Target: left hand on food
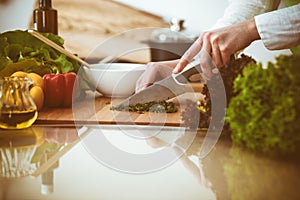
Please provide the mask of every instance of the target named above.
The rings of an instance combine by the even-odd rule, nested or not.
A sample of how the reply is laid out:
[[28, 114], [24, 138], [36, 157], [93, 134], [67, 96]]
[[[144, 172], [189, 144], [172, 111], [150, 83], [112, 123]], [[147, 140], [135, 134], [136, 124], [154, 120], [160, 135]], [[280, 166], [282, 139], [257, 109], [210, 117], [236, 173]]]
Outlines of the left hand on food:
[[161, 80], [166, 77], [171, 75], [174, 68], [178, 62], [178, 60], [173, 60], [169, 61], [153, 62], [148, 63], [145, 71], [137, 81], [136, 83], [136, 87], [135, 92], [138, 92], [146, 88], [151, 85], [155, 82]]

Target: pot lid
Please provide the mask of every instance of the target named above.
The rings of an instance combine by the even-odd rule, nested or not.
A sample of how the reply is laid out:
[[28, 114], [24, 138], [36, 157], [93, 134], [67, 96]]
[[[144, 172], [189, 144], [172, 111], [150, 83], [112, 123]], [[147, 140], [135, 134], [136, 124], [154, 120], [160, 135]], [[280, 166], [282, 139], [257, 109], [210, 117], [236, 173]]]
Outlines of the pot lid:
[[186, 35], [184, 32], [185, 28], [184, 25], [184, 21], [183, 19], [173, 18], [170, 21], [170, 27], [168, 28], [163, 28], [152, 31], [151, 36], [151, 41], [155, 42], [164, 43], [170, 43], [179, 42], [179, 43], [186, 42], [190, 42], [194, 40]]

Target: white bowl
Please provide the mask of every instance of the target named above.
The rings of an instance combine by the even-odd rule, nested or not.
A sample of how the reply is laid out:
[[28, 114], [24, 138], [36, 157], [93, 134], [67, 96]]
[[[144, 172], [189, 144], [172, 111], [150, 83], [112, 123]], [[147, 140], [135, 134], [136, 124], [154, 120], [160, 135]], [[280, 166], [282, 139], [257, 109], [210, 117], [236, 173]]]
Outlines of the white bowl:
[[92, 68], [85, 68], [86, 72], [91, 78], [91, 80], [96, 87], [96, 90], [102, 94], [103, 96], [110, 97], [124, 98], [134, 94], [136, 82], [141, 75], [145, 70], [146, 66], [145, 64], [127, 63], [105, 63], [103, 64], [91, 64]]

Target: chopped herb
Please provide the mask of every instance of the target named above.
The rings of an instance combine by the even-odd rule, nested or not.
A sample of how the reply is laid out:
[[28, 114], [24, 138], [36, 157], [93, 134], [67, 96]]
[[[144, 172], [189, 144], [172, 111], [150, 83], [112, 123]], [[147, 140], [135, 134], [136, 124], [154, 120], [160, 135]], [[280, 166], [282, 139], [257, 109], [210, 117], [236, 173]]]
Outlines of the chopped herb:
[[136, 112], [142, 114], [145, 112], [167, 113], [172, 113], [177, 112], [178, 109], [177, 108], [173, 102], [161, 101], [152, 101], [150, 102], [144, 103], [140, 103], [133, 105], [126, 106], [122, 105], [115, 106], [111, 107], [111, 110], [121, 111], [125, 111]]

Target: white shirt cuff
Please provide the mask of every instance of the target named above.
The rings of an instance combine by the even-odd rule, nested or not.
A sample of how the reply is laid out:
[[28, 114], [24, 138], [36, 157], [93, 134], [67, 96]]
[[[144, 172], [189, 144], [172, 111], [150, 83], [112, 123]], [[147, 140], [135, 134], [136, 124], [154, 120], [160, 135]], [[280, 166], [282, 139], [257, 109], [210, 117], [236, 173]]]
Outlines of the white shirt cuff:
[[257, 29], [262, 41], [267, 49], [272, 50], [284, 49], [291, 48], [300, 44], [300, 3], [298, 5], [263, 14], [255, 16], [255, 20]]

